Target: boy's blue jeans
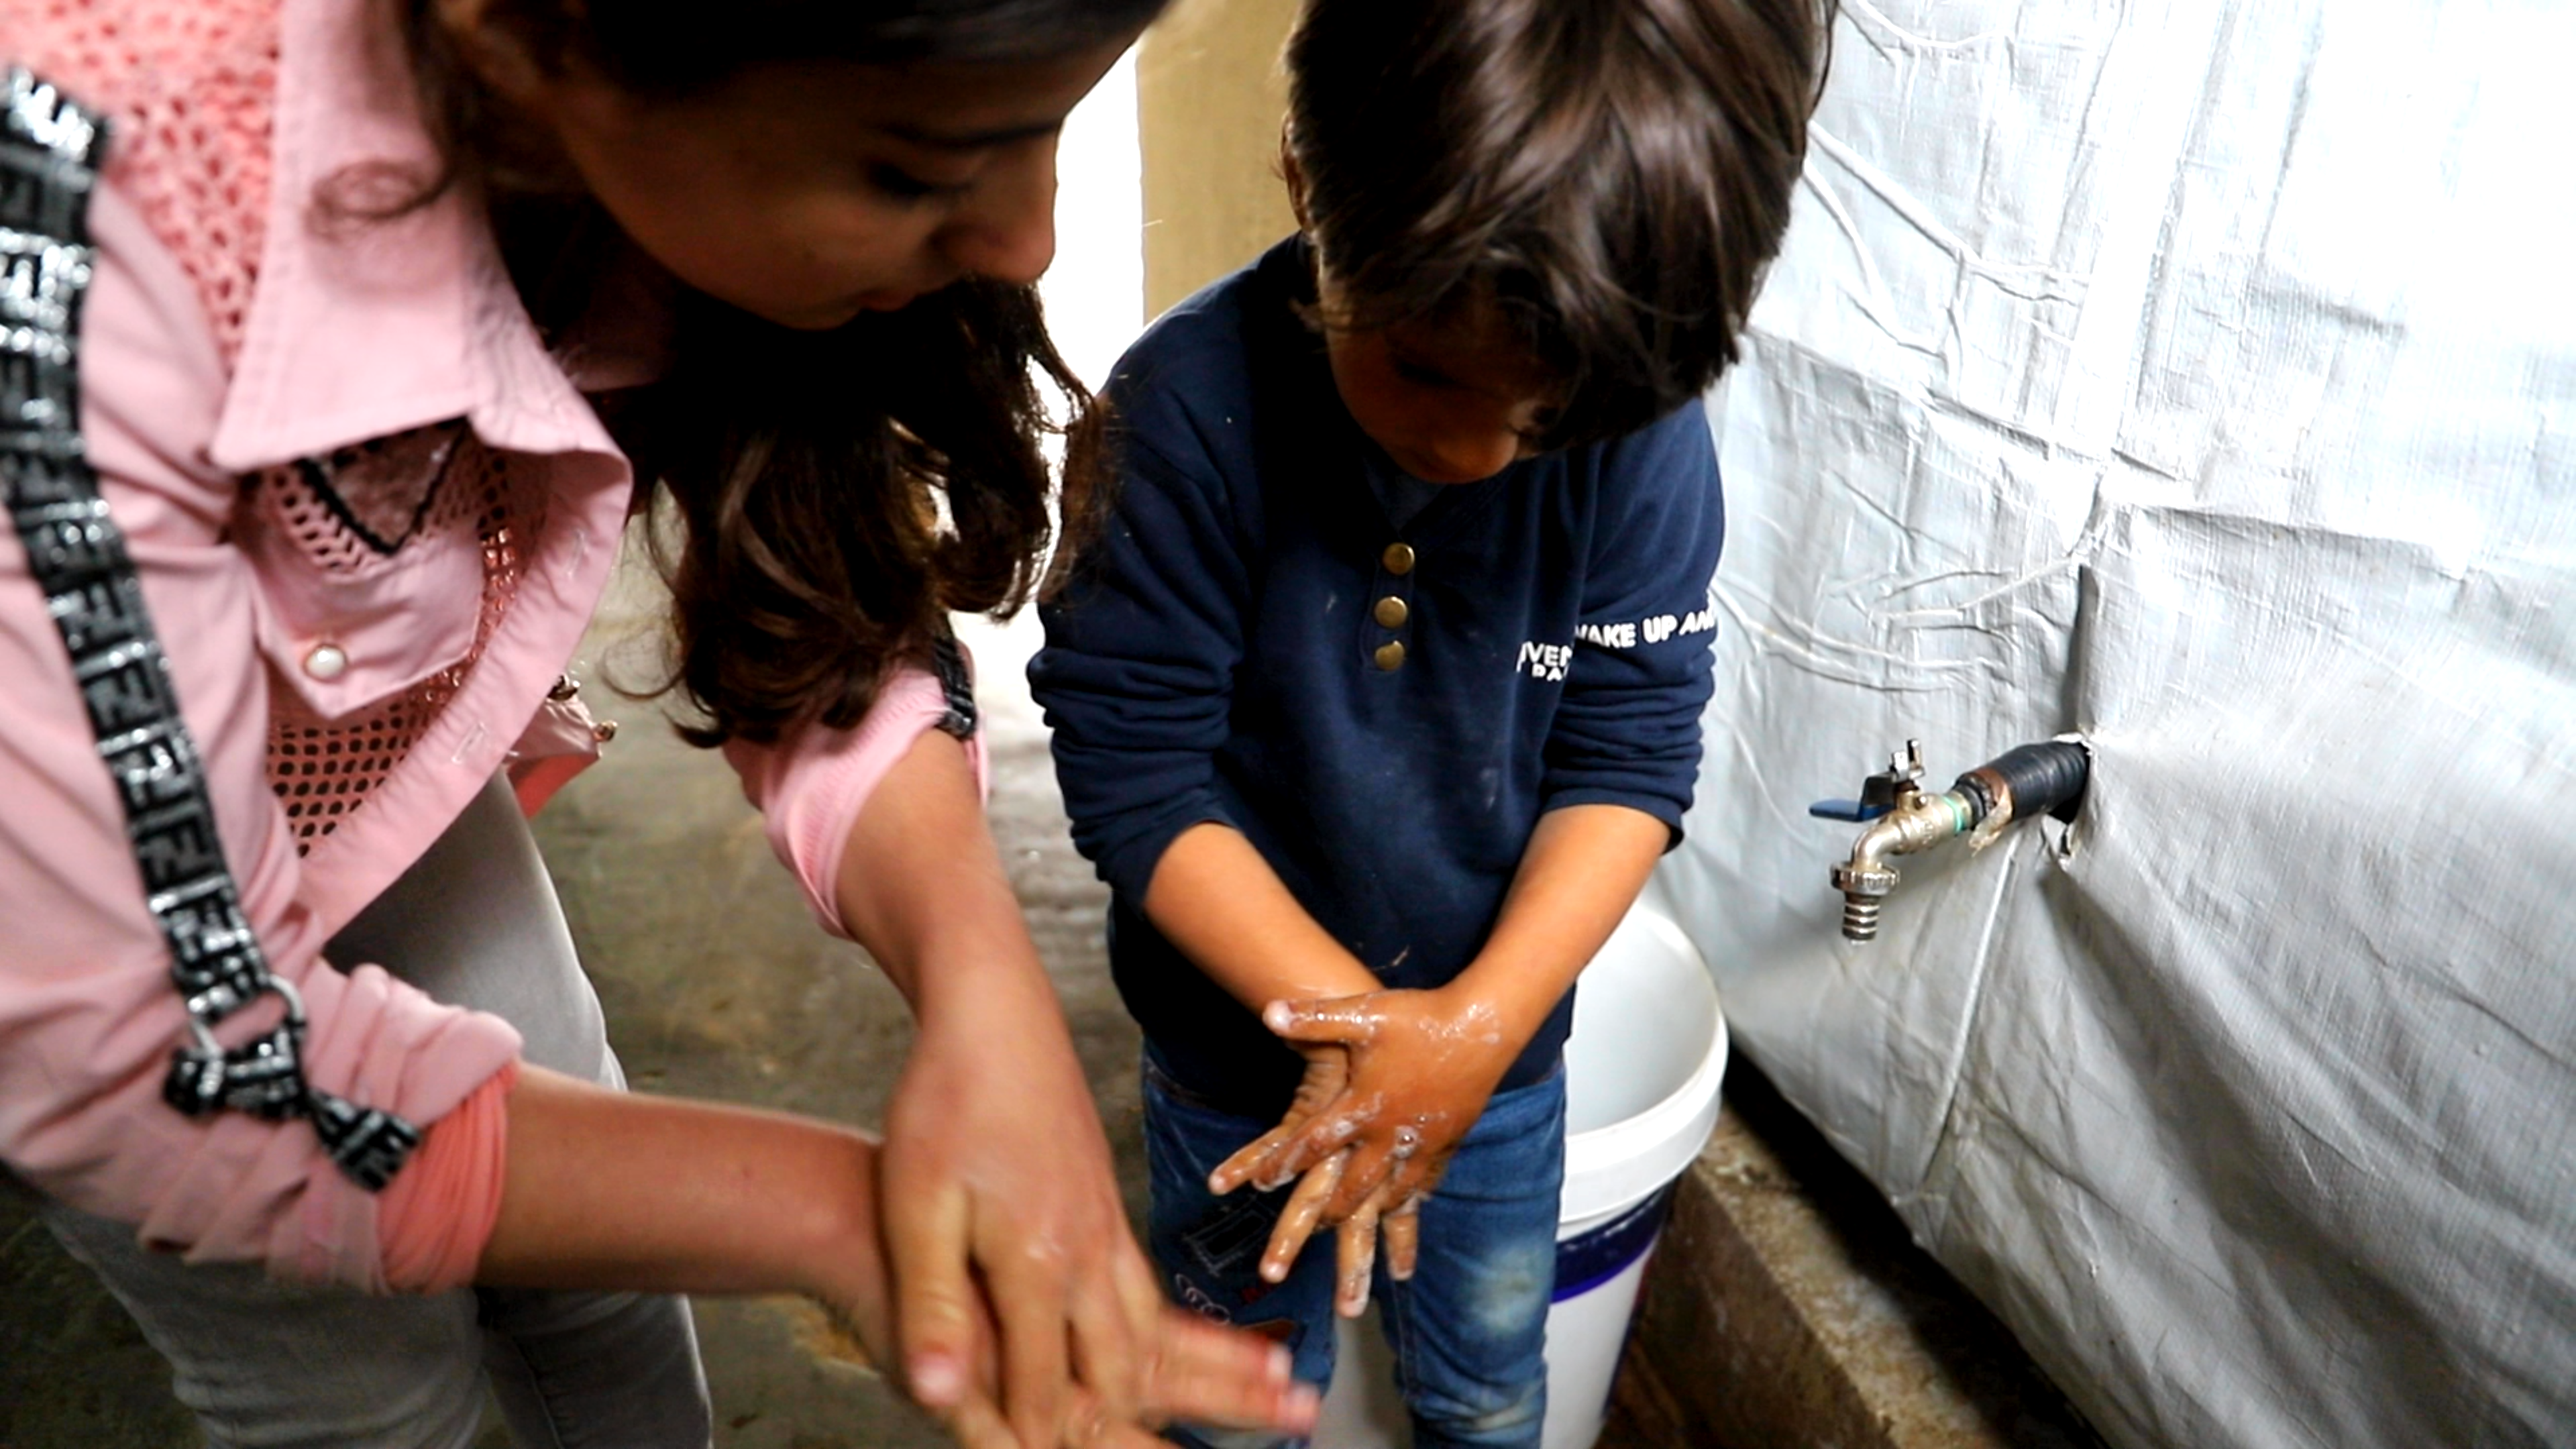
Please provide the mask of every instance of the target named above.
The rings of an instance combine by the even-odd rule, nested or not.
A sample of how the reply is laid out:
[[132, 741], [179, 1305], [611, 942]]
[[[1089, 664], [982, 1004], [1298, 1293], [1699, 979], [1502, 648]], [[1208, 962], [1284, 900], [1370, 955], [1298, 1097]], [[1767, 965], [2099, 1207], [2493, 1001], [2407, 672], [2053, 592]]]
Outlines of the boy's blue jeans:
[[[1439, 1187], [1423, 1204], [1416, 1274], [1398, 1283], [1380, 1265], [1373, 1287], [1419, 1448], [1536, 1449], [1545, 1417], [1544, 1327], [1553, 1287], [1564, 1139], [1564, 1079], [1561, 1070], [1542, 1082], [1496, 1094], [1457, 1152]], [[1266, 1333], [1292, 1348], [1295, 1376], [1320, 1388], [1331, 1381], [1335, 1355], [1333, 1232], [1318, 1231], [1279, 1286], [1261, 1282], [1257, 1266], [1293, 1184], [1261, 1194], [1246, 1186], [1220, 1199], [1206, 1189], [1209, 1172], [1240, 1148], [1278, 1124], [1219, 1112], [1192, 1097], [1157, 1067], [1149, 1050], [1144, 1070], [1144, 1114], [1151, 1183], [1150, 1249], [1172, 1299], [1212, 1319]], [[1174, 1428], [1167, 1438], [1206, 1449], [1241, 1449], [1303, 1442], [1265, 1434]]]

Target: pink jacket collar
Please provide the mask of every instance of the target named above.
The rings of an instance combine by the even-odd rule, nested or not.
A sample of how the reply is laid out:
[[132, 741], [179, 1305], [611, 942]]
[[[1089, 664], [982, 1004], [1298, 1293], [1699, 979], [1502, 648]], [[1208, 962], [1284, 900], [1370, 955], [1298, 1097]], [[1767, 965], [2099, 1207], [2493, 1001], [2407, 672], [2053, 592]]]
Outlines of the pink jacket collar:
[[218, 468], [240, 473], [462, 415], [487, 444], [512, 451], [618, 453], [599, 421], [547, 352], [518, 299], [477, 208], [453, 192], [398, 221], [333, 224], [311, 214], [318, 186], [354, 166], [391, 164], [409, 175], [433, 175], [437, 154], [413, 106], [414, 85], [375, 7], [346, 0], [287, 0], [283, 8], [273, 181], [260, 275], [231, 387], [209, 452]]

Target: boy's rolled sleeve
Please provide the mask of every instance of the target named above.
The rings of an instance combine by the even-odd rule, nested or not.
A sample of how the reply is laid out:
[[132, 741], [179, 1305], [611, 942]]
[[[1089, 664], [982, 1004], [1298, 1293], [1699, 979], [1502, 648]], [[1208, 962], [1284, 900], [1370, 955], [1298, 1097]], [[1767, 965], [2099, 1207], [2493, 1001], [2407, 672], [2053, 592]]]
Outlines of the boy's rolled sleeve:
[[1048, 642], [1028, 667], [1032, 690], [1053, 732], [1053, 751], [1076, 845], [1121, 899], [1141, 903], [1162, 853], [1183, 830], [1205, 821], [1234, 824], [1216, 787], [1215, 756], [1228, 739], [1233, 671], [1243, 655], [1242, 616], [1249, 592], [1240, 550], [1215, 488], [1195, 480], [1140, 437], [1130, 436], [1118, 512], [1060, 600], [1042, 607]]
[[1695, 402], [1615, 446], [1603, 460], [1604, 512], [1595, 545], [1574, 656], [1545, 753], [1544, 809], [1605, 802], [1635, 808], [1664, 821], [1677, 845], [1695, 785], [1701, 751], [1701, 717], [1713, 690], [1710, 649], [1715, 618], [1712, 582], [1723, 540], [1724, 514], [1713, 443], [1703, 408]]

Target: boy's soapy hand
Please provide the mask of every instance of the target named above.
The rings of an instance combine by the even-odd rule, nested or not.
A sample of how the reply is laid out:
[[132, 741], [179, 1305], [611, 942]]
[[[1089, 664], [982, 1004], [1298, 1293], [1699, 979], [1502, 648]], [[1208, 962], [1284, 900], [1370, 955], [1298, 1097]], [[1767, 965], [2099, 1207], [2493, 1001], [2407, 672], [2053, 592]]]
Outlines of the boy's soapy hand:
[[1291, 1181], [1314, 1159], [1292, 1160], [1290, 1156], [1307, 1128], [1342, 1097], [1349, 1079], [1351, 1059], [1347, 1048], [1337, 1043], [1289, 1043], [1305, 1060], [1304, 1074], [1280, 1124], [1231, 1156], [1210, 1175], [1210, 1192], [1221, 1196], [1247, 1183], [1264, 1192]]
[[1352, 1058], [1345, 1092], [1282, 1141], [1263, 1147], [1247, 1175], [1274, 1182], [1289, 1173], [1306, 1173], [1275, 1233], [1262, 1269], [1276, 1280], [1319, 1223], [1341, 1224], [1339, 1309], [1357, 1314], [1366, 1302], [1377, 1226], [1386, 1224], [1388, 1269], [1400, 1279], [1411, 1275], [1417, 1226], [1411, 1211], [1434, 1186], [1498, 1082], [1632, 904], [1672, 834], [1659, 817], [1621, 804], [1578, 804], [1550, 810], [1534, 829], [1494, 930], [1467, 969], [1436, 991], [1376, 991], [1332, 999], [1274, 999], [1264, 1008], [1264, 1021], [1299, 1050], [1340, 1044]]
[[[1282, 1127], [1249, 1145], [1217, 1169], [1210, 1186], [1220, 1194], [1250, 1180], [1274, 1184], [1304, 1174], [1280, 1218], [1260, 1268], [1265, 1279], [1279, 1282], [1316, 1228], [1340, 1225], [1337, 1307], [1348, 1317], [1365, 1307], [1380, 1222], [1389, 1223], [1390, 1270], [1400, 1278], [1411, 1275], [1417, 1200], [1431, 1190], [1525, 1041], [1491, 1004], [1454, 985], [1431, 990], [1382, 991], [1331, 1000], [1269, 1003], [1263, 1022], [1309, 1057], [1308, 1078]], [[1318, 1105], [1312, 1098], [1334, 1068], [1319, 1065], [1315, 1048], [1337, 1048], [1348, 1056], [1341, 1091]]]

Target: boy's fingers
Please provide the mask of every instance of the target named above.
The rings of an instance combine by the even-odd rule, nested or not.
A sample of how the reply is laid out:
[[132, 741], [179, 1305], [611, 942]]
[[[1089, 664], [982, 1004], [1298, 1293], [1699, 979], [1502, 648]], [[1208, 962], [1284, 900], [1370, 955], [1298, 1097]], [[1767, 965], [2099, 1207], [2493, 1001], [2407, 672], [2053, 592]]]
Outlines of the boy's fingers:
[[959, 1405], [969, 1396], [977, 1303], [968, 1265], [965, 1196], [953, 1188], [885, 1193], [885, 1229], [896, 1298], [896, 1337], [901, 1357], [900, 1373], [912, 1397], [935, 1411]]
[[1254, 1180], [1265, 1186], [1274, 1186], [1299, 1174], [1329, 1156], [1337, 1154], [1364, 1130], [1375, 1114], [1346, 1098], [1329, 1110], [1315, 1114], [1267, 1166], [1264, 1176]]
[[[1263, 1192], [1279, 1188], [1337, 1151], [1364, 1127], [1370, 1115], [1351, 1106], [1345, 1096], [1325, 1110], [1306, 1113], [1267, 1134], [1217, 1170], [1228, 1175], [1222, 1187], [1217, 1176], [1211, 1177], [1211, 1189], [1220, 1192], [1247, 1182]], [[1269, 1148], [1247, 1164], [1239, 1160], [1267, 1143]]]
[[1317, 1225], [1321, 1209], [1338, 1184], [1346, 1158], [1342, 1155], [1335, 1155], [1309, 1169], [1285, 1205], [1259, 1267], [1263, 1281], [1276, 1283], [1284, 1281], [1292, 1264]]
[[1416, 1155], [1399, 1162], [1386, 1188], [1389, 1201], [1416, 1205], [1435, 1188], [1446, 1164], [1446, 1159]]
[[1363, 1044], [1375, 1040], [1382, 1017], [1367, 995], [1319, 1001], [1271, 1001], [1263, 1010], [1262, 1021], [1276, 1034], [1293, 1042]]
[[1371, 1195], [1339, 1226], [1337, 1237], [1337, 1275], [1336, 1308], [1341, 1317], [1356, 1318], [1365, 1310], [1368, 1300], [1376, 1252], [1379, 1199]]
[[1220, 1194], [1246, 1182], [1263, 1191], [1274, 1189], [1302, 1172], [1319, 1155], [1306, 1145], [1319, 1119], [1316, 1113], [1297, 1113], [1226, 1161], [1210, 1179], [1212, 1190]]
[[[1325, 1221], [1343, 1221], [1353, 1217], [1372, 1196], [1379, 1194], [1387, 1187], [1395, 1169], [1403, 1165], [1384, 1143], [1372, 1138], [1350, 1148], [1339, 1185], [1323, 1207], [1322, 1215]], [[1395, 1195], [1388, 1193], [1383, 1200], [1396, 1201]]]
[[1266, 1169], [1271, 1159], [1296, 1138], [1310, 1119], [1292, 1110], [1288, 1119], [1237, 1151], [1214, 1170], [1207, 1181], [1211, 1193], [1222, 1196], [1247, 1182], [1270, 1183], [1276, 1175]]
[[1401, 1205], [1382, 1219], [1380, 1225], [1391, 1277], [1398, 1281], [1410, 1281], [1417, 1264], [1420, 1222], [1418, 1198], [1405, 1198]]
[[1358, 1110], [1346, 1087], [1347, 1069], [1320, 1076], [1310, 1063], [1308, 1075], [1279, 1125], [1261, 1135], [1221, 1163], [1208, 1179], [1211, 1193], [1222, 1196], [1248, 1183], [1264, 1191], [1275, 1189], [1301, 1174], [1358, 1133], [1372, 1114]]

